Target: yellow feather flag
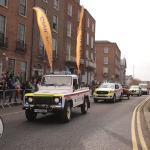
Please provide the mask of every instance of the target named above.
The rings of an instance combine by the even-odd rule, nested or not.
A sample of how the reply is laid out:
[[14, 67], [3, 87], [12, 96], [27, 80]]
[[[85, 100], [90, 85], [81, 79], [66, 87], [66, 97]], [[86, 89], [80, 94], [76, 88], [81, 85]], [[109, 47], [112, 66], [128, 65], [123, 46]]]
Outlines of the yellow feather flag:
[[82, 8], [80, 16], [79, 26], [78, 27], [77, 38], [76, 53], [76, 62], [78, 71], [78, 75], [80, 72], [80, 59], [81, 53], [80, 55], [81, 51], [80, 53], [81, 47], [82, 33], [82, 22], [84, 14], [84, 7], [82, 4]]
[[50, 25], [46, 16], [44, 12], [41, 8], [37, 7], [33, 7], [34, 11], [35, 10], [37, 17], [37, 22], [39, 29], [40, 33], [44, 46], [46, 50], [47, 55], [49, 64], [50, 66], [50, 72], [53, 72], [52, 65], [52, 37]]

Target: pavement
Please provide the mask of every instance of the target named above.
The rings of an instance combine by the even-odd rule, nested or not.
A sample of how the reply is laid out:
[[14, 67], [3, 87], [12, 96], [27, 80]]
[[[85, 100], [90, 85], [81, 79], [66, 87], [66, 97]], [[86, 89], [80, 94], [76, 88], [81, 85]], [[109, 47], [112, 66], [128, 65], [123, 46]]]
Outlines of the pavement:
[[149, 132], [150, 134], [150, 99], [149, 99], [144, 106], [143, 111], [144, 109], [144, 115], [147, 127], [148, 127]]

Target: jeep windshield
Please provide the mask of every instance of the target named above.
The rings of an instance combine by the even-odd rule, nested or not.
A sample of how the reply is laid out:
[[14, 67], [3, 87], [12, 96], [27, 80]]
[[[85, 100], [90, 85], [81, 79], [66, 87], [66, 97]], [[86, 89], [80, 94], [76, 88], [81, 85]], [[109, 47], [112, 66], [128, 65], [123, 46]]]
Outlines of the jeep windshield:
[[115, 85], [113, 84], [103, 84], [99, 87], [102, 88], [109, 88], [114, 89], [115, 87]]
[[41, 81], [41, 86], [71, 86], [72, 81], [71, 78], [72, 77], [66, 76], [44, 76]]

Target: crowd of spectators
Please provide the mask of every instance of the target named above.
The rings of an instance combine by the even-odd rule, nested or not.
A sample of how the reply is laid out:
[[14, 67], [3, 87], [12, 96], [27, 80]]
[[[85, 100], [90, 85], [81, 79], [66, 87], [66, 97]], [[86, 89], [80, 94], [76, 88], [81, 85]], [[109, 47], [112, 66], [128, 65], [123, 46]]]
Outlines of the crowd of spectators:
[[2, 72], [2, 76], [0, 80], [0, 100], [3, 99], [3, 92], [6, 91], [5, 94], [6, 92], [6, 94], [9, 98], [9, 103], [11, 103], [11, 100], [13, 96], [14, 98], [14, 102], [17, 102], [17, 100], [20, 96], [22, 101], [23, 99], [23, 95], [25, 94], [24, 92], [28, 93], [30, 92], [34, 92], [38, 90], [38, 85], [39, 85], [41, 80], [41, 76], [34, 76], [30, 79], [28, 81], [24, 81], [22, 82], [21, 83], [20, 78], [19, 76], [15, 76], [11, 73], [6, 72]]

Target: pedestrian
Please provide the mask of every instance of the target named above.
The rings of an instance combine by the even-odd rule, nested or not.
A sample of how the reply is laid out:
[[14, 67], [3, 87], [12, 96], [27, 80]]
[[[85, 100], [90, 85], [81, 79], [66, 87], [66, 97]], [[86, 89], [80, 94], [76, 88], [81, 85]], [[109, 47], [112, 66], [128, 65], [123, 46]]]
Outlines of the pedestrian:
[[14, 77], [12, 76], [14, 75], [10, 74], [8, 82], [9, 94], [9, 103], [11, 103], [11, 100], [14, 93], [15, 86], [12, 78]]

